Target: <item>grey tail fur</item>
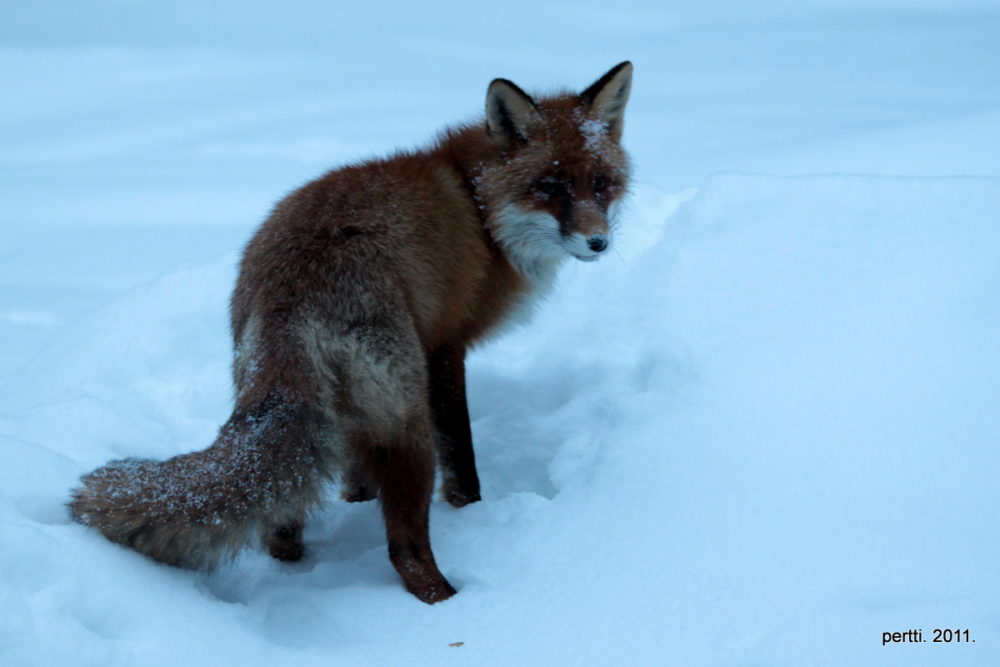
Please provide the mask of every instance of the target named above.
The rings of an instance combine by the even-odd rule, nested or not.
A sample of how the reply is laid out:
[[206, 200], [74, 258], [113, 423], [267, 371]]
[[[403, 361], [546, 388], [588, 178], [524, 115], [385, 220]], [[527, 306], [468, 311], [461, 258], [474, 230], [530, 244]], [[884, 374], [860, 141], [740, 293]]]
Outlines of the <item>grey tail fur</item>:
[[275, 392], [250, 411], [236, 411], [222, 428], [214, 444], [207, 449], [177, 456], [162, 462], [130, 458], [112, 462], [82, 477], [83, 486], [74, 490], [69, 506], [75, 519], [98, 529], [110, 540], [128, 546], [156, 560], [173, 565], [194, 568], [209, 568], [239, 552], [251, 539], [279, 527], [301, 521], [308, 509], [319, 501], [325, 469], [324, 455], [315, 445], [315, 420]]

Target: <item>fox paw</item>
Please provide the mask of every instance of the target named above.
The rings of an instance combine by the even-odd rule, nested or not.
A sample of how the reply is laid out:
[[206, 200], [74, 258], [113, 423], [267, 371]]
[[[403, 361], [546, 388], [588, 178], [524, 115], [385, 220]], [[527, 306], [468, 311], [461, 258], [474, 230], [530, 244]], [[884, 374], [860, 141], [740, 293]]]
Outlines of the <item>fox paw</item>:
[[347, 502], [363, 502], [372, 500], [377, 497], [377, 493], [367, 485], [363, 484], [356, 484], [343, 489], [340, 496]]
[[443, 498], [454, 507], [459, 508], [481, 500], [481, 495], [477, 483], [476, 488], [461, 488], [456, 480], [453, 478], [445, 481], [442, 490]]
[[290, 526], [284, 526], [275, 530], [270, 537], [267, 544], [270, 555], [275, 559], [286, 562], [295, 562], [300, 560], [304, 553], [304, 545], [302, 539], [302, 526], [297, 524]]

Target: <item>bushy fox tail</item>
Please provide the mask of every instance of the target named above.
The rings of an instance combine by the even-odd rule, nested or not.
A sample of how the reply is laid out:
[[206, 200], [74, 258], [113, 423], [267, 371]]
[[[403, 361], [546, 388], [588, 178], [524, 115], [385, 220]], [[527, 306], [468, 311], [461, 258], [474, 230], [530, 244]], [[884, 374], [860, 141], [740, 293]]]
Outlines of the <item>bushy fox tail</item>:
[[315, 430], [305, 413], [273, 394], [253, 410], [234, 413], [210, 448], [161, 461], [127, 459], [114, 461], [82, 477], [83, 486], [74, 490], [69, 506], [74, 518], [101, 531], [111, 541], [126, 545], [150, 557], [172, 565], [195, 568], [209, 568], [239, 552], [255, 535], [264, 535], [288, 525], [300, 524], [307, 510], [319, 501], [323, 478], [328, 475], [331, 467], [325, 448], [319, 448]]

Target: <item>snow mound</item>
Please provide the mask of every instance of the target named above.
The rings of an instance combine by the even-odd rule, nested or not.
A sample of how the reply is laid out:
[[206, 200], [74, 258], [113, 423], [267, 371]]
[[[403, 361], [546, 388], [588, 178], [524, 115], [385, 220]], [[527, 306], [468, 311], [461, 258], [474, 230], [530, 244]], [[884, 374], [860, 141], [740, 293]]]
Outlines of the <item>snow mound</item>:
[[[640, 186], [623, 227], [635, 230], [618, 255], [595, 265], [567, 264], [556, 291], [532, 322], [475, 352], [469, 362], [470, 404], [485, 501], [458, 511], [436, 502], [431, 533], [439, 563], [461, 593], [430, 608], [405, 593], [386, 557], [377, 505], [331, 502], [307, 530], [305, 562], [286, 566], [252, 550], [210, 575], [156, 565], [69, 521], [62, 506], [74, 477], [115, 456], [163, 457], [208, 445], [231, 405], [226, 307], [236, 255], [178, 271], [125, 295], [64, 332], [0, 391], [0, 444], [6, 464], [0, 471], [1, 662], [8, 664], [164, 665], [226, 662], [318, 664], [662, 664], [666, 652], [675, 664], [941, 664], [985, 664], [999, 653], [997, 568], [1000, 362], [1000, 180], [824, 176], [789, 178], [729, 174], [710, 177], [697, 191], [666, 195]], [[970, 627], [977, 644], [880, 646], [882, 631]]]

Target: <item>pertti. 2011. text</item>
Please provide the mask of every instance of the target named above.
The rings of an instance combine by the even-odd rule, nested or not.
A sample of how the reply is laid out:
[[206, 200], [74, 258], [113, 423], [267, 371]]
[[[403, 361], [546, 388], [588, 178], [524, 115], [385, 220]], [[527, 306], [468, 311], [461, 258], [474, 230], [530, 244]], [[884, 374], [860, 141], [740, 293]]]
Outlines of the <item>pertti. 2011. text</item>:
[[[975, 643], [976, 640], [972, 637], [969, 629], [934, 628], [931, 634], [931, 643]], [[929, 641], [924, 637], [922, 629], [911, 629], [904, 631], [882, 633], [882, 645], [905, 643], [925, 643]]]

